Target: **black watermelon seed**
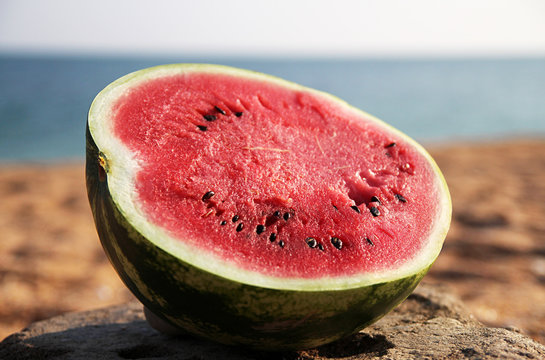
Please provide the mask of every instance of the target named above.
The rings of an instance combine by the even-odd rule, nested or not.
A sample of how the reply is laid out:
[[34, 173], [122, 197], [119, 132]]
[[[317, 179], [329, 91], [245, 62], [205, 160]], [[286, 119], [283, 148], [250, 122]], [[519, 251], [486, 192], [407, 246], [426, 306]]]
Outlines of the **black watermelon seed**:
[[241, 117], [243, 114], [243, 112], [236, 112], [233, 114], [237, 117]]
[[202, 201], [205, 201], [209, 199], [216, 194], [212, 191], [209, 191], [205, 193], [202, 197]]
[[308, 237], [307, 239], [306, 237], [306, 242], [309, 247], [311, 248], [315, 248], [318, 244], [316, 240], [317, 239], [311, 238], [313, 237]]
[[319, 250], [324, 251], [324, 248], [322, 244], [320, 242], [318, 245]]
[[284, 248], [285, 244], [284, 241], [280, 240], [279, 242], [279, 246], [282, 248]]
[[358, 206], [354, 205], [350, 207], [358, 213], [360, 213], [360, 208], [359, 210]]
[[366, 237], [365, 240], [372, 246], [374, 246], [374, 244], [370, 238]]
[[341, 249], [343, 245], [341, 240], [340, 239], [336, 237], [332, 237], [331, 240], [332, 245], [336, 248], [340, 250]]
[[205, 114], [207, 115], [203, 115], [204, 119], [208, 121], [214, 121], [218, 118], [214, 115], [210, 114]]
[[407, 201], [407, 199], [403, 197], [403, 196], [399, 194], [395, 194], [395, 197], [401, 202], [406, 203]]
[[234, 222], [238, 221], [239, 217], [238, 215], [234, 215], [232, 219], [232, 222]]
[[214, 106], [215, 110], [219, 112], [220, 114], [225, 115], [226, 115], [226, 112], [224, 110], [217, 106]]
[[263, 233], [265, 230], [265, 226], [261, 224], [260, 224], [258, 225], [257, 225], [256, 229], [256, 233], [259, 234]]
[[376, 196], [374, 196], [371, 198], [371, 202], [378, 202], [380, 205], [381, 203], [380, 199]]
[[333, 207], [336, 209], [334, 210], [338, 210], [337, 206], [333, 205]]
[[287, 221], [290, 217], [291, 216], [289, 212], [286, 212], [285, 214], [284, 212], [283, 219]]
[[393, 142], [391, 143], [387, 145], [386, 144], [386, 148], [388, 148], [396, 146], [396, 144], [397, 143]]
[[273, 242], [275, 241], [277, 237], [276, 233], [271, 233], [269, 237], [269, 239], [272, 243]]
[[281, 215], [280, 211], [276, 211], [272, 214], [276, 217], [279, 218], [281, 217]]
[[378, 208], [376, 207], [371, 207], [370, 210], [371, 214], [375, 217], [379, 216], [380, 214], [380, 212]]
[[236, 229], [237, 233], [238, 232], [242, 231], [244, 227], [243, 223], [239, 223]]
[[220, 225], [222, 226], [226, 225], [227, 221], [223, 220], [224, 221], [221, 221]]
[[207, 127], [202, 125], [197, 125], [198, 129], [202, 131], [207, 131]]

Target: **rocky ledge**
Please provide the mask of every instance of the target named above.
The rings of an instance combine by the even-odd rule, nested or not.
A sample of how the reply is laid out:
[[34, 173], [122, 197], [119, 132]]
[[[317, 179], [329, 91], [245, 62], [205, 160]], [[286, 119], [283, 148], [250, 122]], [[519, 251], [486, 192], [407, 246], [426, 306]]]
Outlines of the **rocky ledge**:
[[92, 311], [71, 313], [34, 323], [20, 332], [10, 335], [0, 343], [0, 359], [7, 359], [314, 359], [527, 359], [545, 359], [545, 346], [520, 333], [517, 329], [494, 328], [487, 327], [477, 321], [459, 300], [444, 288], [423, 284], [399, 307], [376, 324], [355, 335], [332, 344], [301, 352], [265, 353], [224, 346], [187, 336], [171, 337], [156, 332], [145, 321], [141, 304], [134, 302]]

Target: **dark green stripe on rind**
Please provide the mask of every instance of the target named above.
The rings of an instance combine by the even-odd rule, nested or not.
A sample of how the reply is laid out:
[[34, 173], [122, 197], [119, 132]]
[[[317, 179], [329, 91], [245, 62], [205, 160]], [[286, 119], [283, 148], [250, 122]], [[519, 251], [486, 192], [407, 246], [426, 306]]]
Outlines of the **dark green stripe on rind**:
[[86, 174], [88, 194], [100, 240], [108, 257], [123, 281], [144, 305], [157, 315], [177, 326], [197, 335], [227, 344], [245, 345], [260, 349], [278, 350], [311, 348], [350, 335], [377, 320], [406, 298], [411, 293], [428, 269], [408, 277], [393, 281], [354, 289], [330, 291], [301, 291], [273, 289], [244, 284], [206, 272], [176, 258], [148, 241], [129, 224], [113, 202], [108, 189], [108, 179], [99, 178], [99, 152], [87, 128], [87, 151]]

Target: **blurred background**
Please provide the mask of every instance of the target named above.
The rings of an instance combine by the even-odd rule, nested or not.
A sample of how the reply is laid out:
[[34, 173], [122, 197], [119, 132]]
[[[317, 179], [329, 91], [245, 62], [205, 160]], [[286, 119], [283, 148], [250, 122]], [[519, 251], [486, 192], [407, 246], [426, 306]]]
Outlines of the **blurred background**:
[[167, 1], [163, 0], [28, 1], [0, 0], [0, 228], [3, 234], [0, 243], [0, 339], [33, 321], [68, 311], [88, 309], [125, 301], [131, 298], [105, 260], [95, 232], [85, 193], [83, 170], [85, 120], [90, 103], [101, 88], [122, 75], [148, 66], [177, 62], [217, 63], [251, 69], [275, 75], [334, 94], [384, 120], [425, 144], [438, 161], [450, 185], [454, 203], [453, 225], [443, 254], [426, 281], [447, 283], [462, 297], [480, 320], [490, 325], [516, 327], [541, 341], [545, 341], [545, 225], [545, 26], [545, 2], [537, 0], [464, 0], [448, 2], [429, 0], [340, 0], [332, 1], [278, 0], [271, 2], [240, 0]]
[[143, 67], [172, 62], [205, 62], [226, 64], [265, 72], [332, 93], [385, 120], [421, 141], [433, 141], [545, 133], [545, 4], [541, 1], [494, 0], [462, 1], [445, 4], [434, 0], [400, 1], [363, 1], [351, 0], [329, 1], [281, 0], [263, 3], [247, 0], [157, 1], [27, 1], [1, 0], [0, 5], [0, 161], [38, 161], [82, 156], [84, 147], [81, 140], [87, 108], [97, 92], [114, 79]]

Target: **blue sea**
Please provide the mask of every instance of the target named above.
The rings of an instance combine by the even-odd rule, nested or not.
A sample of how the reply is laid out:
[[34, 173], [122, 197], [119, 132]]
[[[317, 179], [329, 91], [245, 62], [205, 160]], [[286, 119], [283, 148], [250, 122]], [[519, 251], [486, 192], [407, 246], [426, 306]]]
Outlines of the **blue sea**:
[[95, 95], [110, 82], [125, 74], [145, 67], [174, 62], [203, 62], [224, 64], [264, 72], [331, 93], [393, 125], [419, 141], [426, 143], [438, 143], [528, 136], [545, 138], [545, 58], [531, 59], [471, 59], [441, 60], [299, 59], [240, 59], [164, 57], [120, 58], [48, 57], [0, 55], [0, 163], [15, 162], [47, 162], [84, 158], [86, 112]]

